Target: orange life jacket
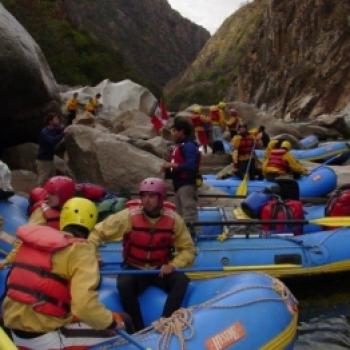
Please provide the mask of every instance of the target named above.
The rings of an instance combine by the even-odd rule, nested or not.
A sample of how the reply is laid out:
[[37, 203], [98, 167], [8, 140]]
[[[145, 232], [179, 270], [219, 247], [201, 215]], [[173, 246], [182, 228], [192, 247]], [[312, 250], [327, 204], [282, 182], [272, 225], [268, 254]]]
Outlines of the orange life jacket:
[[284, 149], [274, 149], [270, 152], [269, 157], [267, 163], [267, 168], [272, 167], [278, 169], [281, 174], [285, 174], [289, 172], [289, 166], [288, 162], [283, 159], [283, 156], [288, 152]]
[[142, 267], [147, 264], [151, 266], [159, 267], [164, 264], [168, 263], [172, 256], [173, 242], [173, 231], [175, 220], [174, 215], [173, 204], [171, 204], [172, 209], [167, 204], [163, 206], [162, 215], [154, 225], [144, 216], [141, 200], [138, 205], [133, 201], [132, 201], [126, 205], [129, 207], [131, 217], [132, 225], [131, 231], [124, 235], [123, 244], [123, 253], [124, 261], [126, 264], [138, 267]]
[[83, 240], [76, 238], [70, 237], [59, 231], [49, 227], [38, 225], [23, 225], [17, 231], [17, 236], [22, 242], [18, 251], [7, 281], [7, 297], [21, 303], [32, 305], [34, 311], [47, 315], [57, 317], [67, 317], [70, 312], [70, 305], [71, 299], [69, 285], [69, 281], [56, 274], [52, 273], [52, 256], [58, 251], [74, 243]]

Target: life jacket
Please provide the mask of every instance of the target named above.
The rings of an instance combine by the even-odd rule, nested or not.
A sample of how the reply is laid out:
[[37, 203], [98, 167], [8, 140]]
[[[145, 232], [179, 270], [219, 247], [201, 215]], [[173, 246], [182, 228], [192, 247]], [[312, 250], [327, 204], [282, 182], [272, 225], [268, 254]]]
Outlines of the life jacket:
[[151, 266], [159, 267], [164, 264], [168, 263], [172, 256], [173, 242], [174, 238], [173, 231], [175, 221], [174, 214], [174, 210], [164, 206], [162, 214], [156, 223], [153, 224], [145, 217], [141, 203], [137, 205], [134, 201], [130, 201], [127, 205], [129, 207], [132, 223], [132, 227], [131, 231], [124, 235], [123, 244], [123, 252], [124, 262], [129, 265], [138, 267], [142, 267], [147, 264]]
[[42, 202], [40, 206], [43, 212], [43, 215], [46, 220], [48, 226], [58, 230], [59, 228], [59, 222], [60, 214], [60, 210], [51, 207], [46, 204], [48, 203]]
[[282, 174], [287, 174], [289, 171], [289, 167], [288, 162], [283, 159], [283, 156], [288, 152], [284, 149], [273, 149], [270, 153], [267, 162], [266, 168], [272, 167], [278, 169], [278, 171]]
[[210, 114], [210, 118], [214, 126], [215, 125], [219, 125], [220, 119], [220, 115], [219, 111], [211, 111]]
[[[297, 200], [286, 200], [282, 201], [275, 199], [271, 199], [262, 207], [260, 216], [262, 220], [304, 220], [304, 215], [303, 206], [301, 202]], [[276, 224], [278, 225], [263, 224], [262, 226], [264, 231], [284, 232], [293, 231], [295, 235], [300, 235], [303, 231], [303, 225], [298, 225]]]
[[55, 253], [74, 243], [83, 240], [76, 238], [70, 237], [57, 230], [47, 227], [39, 225], [23, 225], [17, 231], [17, 236], [22, 242], [18, 251], [7, 281], [7, 296], [15, 301], [26, 304], [32, 305], [34, 311], [47, 315], [62, 318], [67, 317], [70, 312], [70, 305], [71, 299], [69, 285], [69, 281], [56, 274], [52, 273], [52, 258]]
[[200, 130], [203, 129], [204, 131], [204, 123], [201, 118], [201, 115], [199, 114], [192, 114], [191, 119], [193, 125], [196, 130]]
[[333, 193], [332, 194], [327, 202], [325, 212], [326, 216], [349, 216], [350, 214], [350, 190], [349, 188], [347, 189], [341, 189], [337, 190]]
[[238, 153], [239, 157], [246, 156], [250, 156], [254, 143], [254, 138], [248, 135], [244, 135], [246, 136], [241, 136], [240, 143], [238, 149]]
[[[174, 146], [171, 153], [171, 163], [173, 163], [181, 165], [185, 163], [185, 159], [183, 153], [183, 151], [184, 143], [181, 143]], [[176, 171], [176, 177], [177, 177], [183, 180], [190, 179], [195, 179], [198, 174], [199, 170], [200, 163], [201, 157], [199, 151], [197, 147], [197, 162], [195, 171], [192, 173], [188, 171]]]

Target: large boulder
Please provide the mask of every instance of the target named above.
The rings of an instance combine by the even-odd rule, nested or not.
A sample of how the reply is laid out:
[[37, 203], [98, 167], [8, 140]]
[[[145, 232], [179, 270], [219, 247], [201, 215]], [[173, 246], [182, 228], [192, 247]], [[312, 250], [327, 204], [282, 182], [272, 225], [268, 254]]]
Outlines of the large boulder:
[[108, 119], [108, 117], [120, 114], [124, 112], [137, 110], [142, 112], [147, 115], [149, 115], [154, 111], [157, 101], [154, 95], [146, 88], [130, 80], [125, 80], [115, 83], [105, 79], [94, 87], [88, 86], [64, 92], [60, 95], [64, 101], [71, 97], [74, 92], [79, 92], [79, 101], [82, 105], [87, 102], [89, 98], [94, 96], [98, 93], [102, 94], [101, 101], [103, 105], [101, 116]]
[[160, 169], [163, 160], [148, 152], [146, 152], [125, 141], [125, 137], [101, 131], [97, 129], [79, 125], [69, 126], [66, 138], [66, 146], [68, 154], [70, 168], [73, 172], [76, 179], [80, 182], [86, 181], [100, 184], [112, 190], [116, 191], [125, 188], [135, 190], [142, 179], [151, 176], [163, 176]]
[[0, 100], [1, 110], [0, 119], [2, 127], [0, 129], [0, 146], [5, 146], [14, 145], [23, 142], [32, 141], [36, 140], [39, 130], [42, 126], [43, 117], [50, 111], [59, 111], [59, 98], [57, 86], [55, 80], [43, 54], [39, 47], [28, 33], [14, 17], [0, 4], [0, 74], [2, 83], [0, 85]]

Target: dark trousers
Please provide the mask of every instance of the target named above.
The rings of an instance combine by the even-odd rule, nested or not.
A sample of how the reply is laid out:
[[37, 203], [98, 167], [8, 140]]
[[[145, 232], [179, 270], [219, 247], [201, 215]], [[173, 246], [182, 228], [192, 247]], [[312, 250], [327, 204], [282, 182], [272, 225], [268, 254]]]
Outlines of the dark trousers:
[[[249, 160], [244, 160], [242, 161], [238, 161], [238, 168], [236, 172], [235, 171], [235, 175], [243, 179], [246, 173], [247, 168], [248, 166]], [[255, 164], [255, 160], [254, 157], [251, 161], [250, 167], [249, 170], [249, 179], [253, 179], [257, 177], [258, 176], [259, 177]]]
[[168, 293], [167, 299], [163, 309], [162, 317], [170, 317], [174, 311], [180, 308], [189, 283], [189, 279], [183, 272], [174, 272], [161, 278], [158, 274], [137, 275], [129, 274], [118, 275], [117, 286], [119, 292], [121, 303], [126, 313], [130, 315], [133, 321], [135, 330], [137, 331], [143, 329], [145, 326], [142, 317], [140, 307], [138, 300], [138, 295], [144, 291], [148, 286], [153, 285], [157, 286]]

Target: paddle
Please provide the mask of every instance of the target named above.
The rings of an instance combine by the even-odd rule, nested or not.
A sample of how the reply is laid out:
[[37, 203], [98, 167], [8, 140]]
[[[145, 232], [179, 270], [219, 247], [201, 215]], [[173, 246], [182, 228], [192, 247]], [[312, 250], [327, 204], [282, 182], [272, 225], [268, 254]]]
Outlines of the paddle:
[[250, 170], [251, 163], [254, 156], [256, 141], [256, 139], [254, 139], [253, 147], [252, 148], [247, 166], [245, 174], [243, 179], [237, 188], [236, 193], [236, 195], [242, 196], [246, 196], [248, 191], [249, 172]]
[[17, 350], [17, 348], [7, 335], [4, 330], [0, 327], [0, 347], [1, 349], [12, 350]]
[[[187, 273], [206, 272], [234, 272], [249, 271], [266, 270], [270, 271], [282, 269], [294, 269], [303, 266], [299, 264], [267, 264], [265, 265], [252, 265], [230, 266], [222, 266], [215, 267], [211, 266], [205, 267], [192, 268], [176, 269], [176, 271]], [[157, 269], [115, 269], [105, 270], [101, 269], [100, 273], [104, 276], [112, 276], [122, 274], [144, 275], [153, 274], [159, 274], [161, 270]], [[104, 262], [103, 265], [115, 265], [119, 263], [113, 262]]]
[[285, 224], [289, 225], [294, 224], [298, 225], [313, 224], [324, 226], [331, 226], [335, 227], [342, 226], [350, 226], [350, 216], [338, 216], [336, 217], [325, 217], [314, 219], [308, 220], [304, 219], [296, 220], [263, 220], [251, 219], [253, 220], [247, 219], [238, 220], [222, 221], [211, 221], [195, 222], [188, 225], [197, 226], [219, 226], [224, 225], [228, 226], [237, 225], [249, 225], [272, 224], [270, 225], [277, 224]]
[[[117, 331], [119, 335], [130, 343], [134, 345], [137, 349], [144, 350], [152, 350], [151, 348], [147, 347], [145, 347], [140, 343], [132, 336], [123, 330], [117, 330]], [[107, 340], [96, 345], [88, 347], [89, 350], [98, 350], [105, 349], [106, 346], [113, 346], [113, 345], [118, 338], [119, 337], [114, 337], [112, 338]]]

